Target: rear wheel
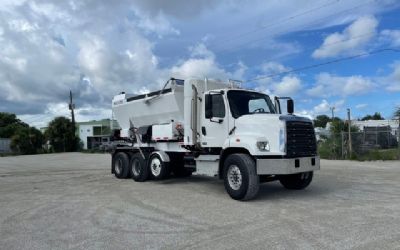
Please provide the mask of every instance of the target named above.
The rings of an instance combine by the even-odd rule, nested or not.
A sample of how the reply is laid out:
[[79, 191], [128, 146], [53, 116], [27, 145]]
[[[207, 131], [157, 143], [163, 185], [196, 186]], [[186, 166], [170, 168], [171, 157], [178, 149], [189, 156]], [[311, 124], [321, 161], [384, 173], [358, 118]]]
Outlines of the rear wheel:
[[299, 174], [284, 175], [279, 178], [280, 182], [284, 187], [288, 189], [299, 190], [306, 188], [311, 183], [313, 176], [313, 172], [311, 171], [312, 172], [297, 173]]
[[113, 167], [115, 176], [120, 179], [127, 178], [127, 177], [129, 173], [129, 158], [127, 154], [123, 152], [119, 152], [114, 156], [113, 163]]
[[259, 188], [259, 177], [256, 173], [256, 168], [254, 160], [247, 154], [232, 154], [227, 157], [224, 163], [224, 182], [225, 188], [228, 193], [233, 199], [238, 200], [249, 200], [253, 198], [257, 195]]
[[149, 165], [150, 173], [153, 179], [158, 180], [164, 179], [168, 177], [170, 173], [169, 164], [168, 162], [164, 162], [158, 154], [154, 154], [150, 157], [149, 161]]
[[144, 159], [140, 153], [134, 153], [131, 159], [131, 173], [132, 179], [138, 182], [142, 182], [147, 180], [149, 176], [149, 169], [146, 163], [146, 160]]

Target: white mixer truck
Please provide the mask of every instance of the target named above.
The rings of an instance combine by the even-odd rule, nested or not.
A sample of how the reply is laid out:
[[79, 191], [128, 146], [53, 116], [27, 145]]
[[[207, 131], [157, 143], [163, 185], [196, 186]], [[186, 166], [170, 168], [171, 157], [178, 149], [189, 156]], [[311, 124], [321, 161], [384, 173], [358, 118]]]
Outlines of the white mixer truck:
[[[213, 176], [223, 179], [226, 191], [235, 200], [248, 200], [256, 197], [261, 182], [279, 180], [284, 187], [290, 189], [305, 189], [313, 179], [313, 171], [320, 169], [320, 164], [313, 125], [310, 119], [293, 115], [294, 106], [292, 99], [287, 97], [275, 97], [273, 102], [267, 94], [240, 88], [233, 82], [224, 82], [206, 79], [202, 80], [196, 79], [180, 80], [171, 78], [161, 90], [141, 95], [127, 94], [123, 92], [115, 96], [112, 101], [113, 114], [121, 128], [115, 134], [111, 149], [112, 158], [111, 171], [117, 178], [132, 178], [139, 183], [149, 179], [158, 180], [166, 178], [172, 174], [179, 177], [195, 174]], [[281, 100], [287, 100], [287, 114], [281, 114]]]

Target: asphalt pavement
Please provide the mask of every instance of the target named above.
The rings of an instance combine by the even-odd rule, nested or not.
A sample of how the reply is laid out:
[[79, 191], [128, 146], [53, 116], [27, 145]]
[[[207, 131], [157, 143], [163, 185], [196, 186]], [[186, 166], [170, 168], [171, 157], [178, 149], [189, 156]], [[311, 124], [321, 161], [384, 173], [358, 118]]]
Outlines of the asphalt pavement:
[[196, 176], [181, 179], [173, 178], [159, 182], [153, 181], [137, 183], [129, 179], [124, 180], [116, 179], [110, 172], [110, 154], [99, 154], [66, 153], [13, 157], [0, 157], [0, 249], [177, 249], [400, 249], [400, 161], [376, 162], [321, 161], [321, 170], [315, 173], [313, 182], [306, 190], [296, 191], [285, 190], [278, 182], [262, 184], [257, 199], [245, 202], [233, 201], [224, 190], [223, 182], [215, 178]]

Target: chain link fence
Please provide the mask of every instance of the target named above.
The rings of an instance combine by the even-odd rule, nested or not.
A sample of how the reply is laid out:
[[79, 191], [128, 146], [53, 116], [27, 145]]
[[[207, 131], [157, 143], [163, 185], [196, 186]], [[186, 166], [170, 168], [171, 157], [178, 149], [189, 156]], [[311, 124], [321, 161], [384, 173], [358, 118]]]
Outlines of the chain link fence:
[[363, 131], [359, 132], [353, 132], [349, 133], [344, 131], [340, 133], [330, 133], [329, 135], [321, 136], [318, 140], [318, 148], [321, 158], [328, 159], [344, 159], [367, 160], [400, 160], [400, 145], [399, 143], [400, 129], [392, 129], [389, 127], [370, 127], [372, 128], [365, 127]]

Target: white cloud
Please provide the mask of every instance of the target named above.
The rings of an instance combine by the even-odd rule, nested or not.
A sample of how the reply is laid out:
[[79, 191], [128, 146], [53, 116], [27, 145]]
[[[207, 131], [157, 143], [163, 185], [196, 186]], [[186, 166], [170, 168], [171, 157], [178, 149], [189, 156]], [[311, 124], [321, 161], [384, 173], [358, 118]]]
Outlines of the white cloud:
[[143, 13], [139, 11], [135, 11], [136, 15], [140, 16], [137, 26], [142, 29], [146, 33], [152, 33], [152, 32], [157, 34], [159, 38], [161, 38], [166, 35], [179, 35], [180, 31], [174, 28], [165, 16], [161, 11], [154, 15], [149, 13]]
[[244, 78], [244, 76], [248, 68], [242, 61], [239, 61], [236, 66], [237, 66], [237, 68], [232, 74], [232, 79], [237, 80], [243, 80]]
[[400, 90], [400, 62], [395, 62], [392, 66], [393, 70], [387, 77], [383, 77], [382, 80], [385, 85], [386, 85], [385, 88], [387, 91], [394, 92], [399, 92]]
[[[1, 50], [0, 65], [0, 105], [3, 110], [25, 115], [42, 114], [52, 116], [48, 111], [47, 103], [54, 105], [67, 102], [69, 89], [73, 91], [77, 108], [90, 107], [94, 109], [109, 109], [112, 96], [121, 91], [137, 93], [156, 89], [170, 77], [175, 75], [242, 79], [248, 72], [246, 64], [251, 56], [238, 49], [234, 67], [225, 67], [211, 48], [212, 43], [219, 39], [228, 39], [235, 35], [262, 28], [290, 13], [297, 12], [300, 7], [309, 9], [317, 7], [317, 2], [302, 2], [268, 1], [256, 0], [251, 5], [228, 0], [218, 1], [203, 0], [194, 2], [181, 0], [165, 1], [158, 0], [84, 1], [73, 0], [63, 1], [37, 0], [2, 0], [0, 7], [0, 46]], [[317, 29], [350, 22], [362, 14], [372, 14], [382, 11], [389, 4], [371, 3], [371, 8], [365, 11], [338, 16], [327, 21], [324, 17], [331, 15], [331, 10], [327, 8], [322, 9], [315, 15], [305, 15], [293, 21], [281, 23], [265, 32], [253, 32], [242, 39], [230, 39], [240, 45], [247, 44], [265, 58], [299, 51], [300, 46], [292, 41], [284, 43], [276, 40], [279, 35], [310, 29]], [[299, 85], [294, 75], [284, 78], [275, 78], [264, 86], [282, 92], [286, 92]], [[274, 63], [264, 65], [264, 72], [284, 72], [288, 67]], [[334, 6], [344, 8], [355, 4], [351, 1], [338, 1]], [[199, 42], [206, 36], [203, 43], [193, 47], [189, 54], [186, 48]], [[257, 44], [247, 42], [258, 39]], [[222, 43], [223, 48], [230, 44]]]
[[189, 47], [189, 49], [191, 57], [198, 58], [208, 58], [214, 60], [215, 58], [215, 54], [207, 48], [205, 44], [201, 43], [194, 46]]
[[[68, 117], [66, 118], [71, 118], [71, 114], [69, 109], [67, 103], [50, 103], [47, 104], [43, 114], [38, 115], [26, 114], [22, 115], [18, 115], [18, 118], [27, 123], [38, 128], [46, 127], [49, 122], [56, 117], [61, 116]], [[76, 121], [100, 120], [106, 118], [111, 118], [111, 110], [107, 108], [101, 108], [90, 105], [86, 105], [78, 108], [74, 111]]]
[[276, 83], [272, 86], [274, 94], [276, 94], [280, 96], [293, 96], [297, 94], [302, 88], [301, 80], [298, 77], [294, 76], [286, 76], [281, 79], [281, 81]]
[[21, 19], [13, 19], [15, 20], [10, 20], [8, 24], [10, 29], [19, 32], [32, 32], [38, 29], [39, 28], [37, 24], [33, 24], [28, 22], [27, 20]]
[[381, 35], [380, 39], [385, 42], [388, 42], [391, 46], [398, 47], [400, 46], [400, 30], [386, 30], [388, 29], [381, 31], [380, 35]]
[[224, 80], [233, 79], [241, 79], [246, 71], [247, 67], [241, 61], [237, 65], [237, 69], [233, 72], [229, 72], [222, 68], [216, 61], [215, 55], [212, 51], [208, 50], [204, 44], [197, 44], [199, 45], [190, 48], [191, 54], [190, 58], [172, 67], [170, 71], [173, 77], [180, 78], [202, 78], [206, 77]]
[[271, 90], [273, 85], [282, 80], [278, 77], [280, 76], [272, 77], [268, 77], [271, 75], [279, 74], [286, 71], [290, 70], [291, 69], [287, 67], [280, 63], [272, 61], [269, 61], [262, 63], [259, 67], [260, 74], [257, 75], [253, 78], [260, 78], [260, 79], [256, 81], [258, 85], [256, 89], [259, 89], [269, 93]]
[[371, 16], [365, 16], [359, 18], [347, 27], [342, 33], [336, 32], [327, 36], [324, 40], [323, 44], [317, 49], [313, 52], [312, 56], [315, 58], [321, 58], [334, 57], [346, 53], [354, 53], [363, 50], [364, 46], [375, 36], [378, 23], [377, 19]]
[[262, 73], [266, 75], [271, 74], [278, 74], [289, 70], [291, 69], [287, 67], [282, 64], [281, 64], [277, 62], [269, 61], [270, 62], [265, 62], [260, 66]]
[[358, 109], [363, 109], [369, 106], [367, 105], [369, 104], [364, 103], [360, 103], [362, 104], [357, 104], [355, 107]]
[[329, 73], [321, 73], [316, 76], [316, 82], [311, 89], [307, 90], [307, 94], [311, 96], [318, 97], [341, 96], [361, 95], [370, 92], [376, 85], [372, 80], [365, 77], [359, 75], [346, 77], [340, 76], [336, 76]]
[[312, 120], [314, 119], [314, 112], [307, 110], [301, 110], [299, 111], [295, 111], [294, 114], [299, 116], [306, 117]]
[[324, 99], [320, 104], [316, 105], [313, 109], [315, 113], [325, 113], [329, 111], [331, 106], [330, 105], [327, 100]]
[[345, 100], [342, 99], [335, 102], [333, 102], [329, 103], [326, 99], [323, 99], [319, 104], [315, 106], [311, 112], [312, 114], [316, 115], [321, 114], [325, 114], [331, 111], [331, 108], [334, 108], [335, 113], [336, 112], [340, 111], [342, 106], [345, 104]]
[[[254, 78], [262, 77], [256, 81], [257, 83], [256, 90], [275, 96], [293, 96], [297, 95], [303, 86], [299, 77], [295, 75], [287, 75], [279, 78], [279, 74], [290, 70], [290, 68], [280, 63], [272, 61], [268, 62], [264, 62], [260, 67], [260, 74]], [[264, 76], [273, 75], [278, 74], [274, 77], [268, 77], [262, 78]]]

